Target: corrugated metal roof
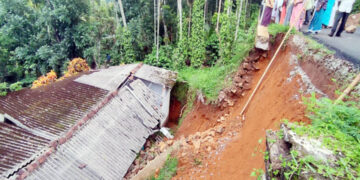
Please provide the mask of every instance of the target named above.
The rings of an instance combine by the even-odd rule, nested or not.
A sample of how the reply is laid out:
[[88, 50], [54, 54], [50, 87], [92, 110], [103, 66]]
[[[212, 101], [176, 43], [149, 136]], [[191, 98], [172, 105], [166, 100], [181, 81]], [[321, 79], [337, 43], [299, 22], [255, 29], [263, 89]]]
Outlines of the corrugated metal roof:
[[56, 137], [61, 135], [67, 131], [78, 120], [107, 94], [108, 91], [87, 85], [79, 83], [73, 81], [74, 77], [36, 89], [28, 89], [12, 93], [4, 97], [0, 97], [0, 114], [7, 114], [27, 128], [22, 128], [18, 126], [5, 123], [0, 123], [0, 151], [1, 155], [0, 160], [1, 165], [0, 172], [0, 176], [8, 176], [13, 173], [26, 164], [33, 160], [42, 148], [49, 144], [51, 136], [45, 136], [39, 137], [38, 134], [45, 134], [54, 135], [51, 137]]
[[141, 69], [138, 70], [135, 74], [135, 76], [149, 81], [152, 82], [163, 85], [167, 87], [172, 88], [176, 82], [177, 74], [176, 72], [171, 71], [160, 68], [147, 65], [143, 65]]
[[[55, 153], [49, 157], [47, 161], [39, 168], [32, 173], [27, 179], [120, 179], [124, 176], [148, 137], [153, 133], [153, 129], [159, 124], [159, 119], [163, 116], [153, 105], [156, 100], [154, 93], [143, 84], [141, 80], [137, 80], [119, 91], [115, 97], [106, 105], [78, 131], [74, 134], [72, 138], [62, 145], [60, 145]], [[142, 88], [140, 93], [139, 87]]]
[[29, 89], [12, 93], [4, 97], [0, 97], [0, 113], [4, 114], [8, 114], [29, 128], [50, 133], [57, 136], [61, 135], [69, 129], [77, 120], [81, 119], [83, 115], [102, 99], [104, 98], [108, 91], [78, 82], [72, 81], [77, 77], [73, 77], [42, 87], [35, 89]]
[[26, 130], [10, 124], [6, 123], [0, 123], [0, 175], [4, 178], [8, 176], [14, 172], [14, 170], [20, 169], [32, 160], [33, 156], [47, 145], [49, 144], [50, 140], [34, 135]]
[[117, 89], [122, 82], [126, 80], [130, 73], [137, 65], [138, 64], [128, 64], [130, 65], [114, 66], [110, 67], [106, 69], [103, 69], [97, 72], [88, 75], [84, 75], [76, 79], [75, 81], [78, 82], [96, 87], [110, 91], [113, 91]]
[[[123, 66], [113, 67], [77, 77], [72, 77], [38, 89], [28, 90], [12, 93], [5, 97], [0, 97], [0, 113], [5, 114], [11, 123], [0, 123], [0, 178], [6, 178], [10, 176], [10, 179], [27, 177], [33, 179], [118, 179], [124, 176], [128, 168], [131, 164], [148, 136], [164, 122], [168, 114], [168, 101], [176, 73], [144, 65], [131, 64]], [[148, 69], [152, 78], [143, 73], [137, 74], [143, 68]], [[167, 78], [163, 82], [160, 78]], [[12, 176], [15, 172], [18, 175]]]

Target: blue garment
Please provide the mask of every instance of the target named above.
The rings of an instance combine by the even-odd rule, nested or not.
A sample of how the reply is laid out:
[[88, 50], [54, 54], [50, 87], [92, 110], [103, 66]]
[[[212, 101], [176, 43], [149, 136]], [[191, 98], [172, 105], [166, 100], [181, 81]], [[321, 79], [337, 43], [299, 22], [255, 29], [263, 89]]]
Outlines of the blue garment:
[[326, 10], [322, 8], [318, 11], [316, 11], [312, 21], [311, 22], [309, 27], [309, 31], [316, 32], [320, 31], [322, 28], [322, 18], [325, 11]]
[[285, 26], [289, 25], [290, 20], [292, 13], [293, 8], [293, 4], [290, 4], [288, 8], [287, 7], [286, 15], [284, 23], [284, 25], [287, 25]]
[[330, 20], [334, 4], [335, 4], [335, 0], [328, 0], [326, 9], [321, 19], [322, 19], [322, 24], [323, 24], [327, 26], [329, 25]]

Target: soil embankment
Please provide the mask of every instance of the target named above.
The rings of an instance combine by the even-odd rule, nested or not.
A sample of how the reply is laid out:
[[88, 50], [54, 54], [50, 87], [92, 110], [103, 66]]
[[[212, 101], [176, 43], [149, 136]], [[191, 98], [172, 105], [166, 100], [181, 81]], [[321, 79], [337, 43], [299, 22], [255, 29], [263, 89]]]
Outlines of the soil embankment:
[[[184, 120], [176, 135], [178, 139], [184, 139], [182, 148], [175, 154], [179, 159], [178, 171], [174, 179], [251, 179], [250, 174], [254, 168], [264, 168], [264, 161], [262, 152], [265, 148], [265, 133], [267, 129], [278, 129], [282, 119], [287, 119], [292, 122], [300, 122], [309, 123], [309, 119], [305, 117], [305, 107], [302, 102], [302, 97], [314, 92], [322, 96], [335, 97], [334, 91], [337, 87], [326, 68], [315, 61], [299, 60], [299, 50], [298, 44], [299, 36], [297, 39], [291, 38], [286, 46], [282, 49], [248, 108], [243, 117], [240, 117], [240, 113], [248, 97], [258, 81], [269, 62], [277, 46], [278, 45], [274, 45], [266, 58], [261, 57], [257, 60], [257, 64], [259, 71], [251, 73], [252, 82], [250, 91], [244, 91], [243, 96], [237, 96], [233, 97], [234, 105], [224, 108], [220, 108], [213, 105], [204, 106], [200, 103], [196, 103], [193, 109]], [[209, 144], [207, 139], [214, 141], [213, 145]], [[308, 59], [312, 57], [305, 57]]]

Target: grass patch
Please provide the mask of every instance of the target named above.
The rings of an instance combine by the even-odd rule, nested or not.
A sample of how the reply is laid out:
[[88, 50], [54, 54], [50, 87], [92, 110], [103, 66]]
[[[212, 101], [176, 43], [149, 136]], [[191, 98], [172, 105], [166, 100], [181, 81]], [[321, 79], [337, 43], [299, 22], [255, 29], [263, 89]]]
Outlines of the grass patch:
[[178, 163], [178, 159], [170, 156], [169, 155], [163, 167], [160, 171], [158, 177], [151, 176], [150, 180], [171, 180], [171, 179], [175, 174], [176, 176], [177, 167]]
[[186, 81], [192, 89], [200, 90], [206, 97], [207, 99], [211, 101], [216, 99], [219, 92], [225, 85], [230, 83], [230, 81], [224, 81], [225, 77], [229, 74], [230, 74], [225, 66], [221, 66], [223, 67], [212, 67], [200, 69], [188, 68], [183, 69], [179, 71], [179, 80]]
[[225, 65], [219, 64], [211, 67], [207, 67], [196, 69], [191, 67], [187, 67], [179, 70], [178, 76], [178, 80], [185, 82], [189, 85], [189, 90], [195, 92], [199, 91], [203, 93], [207, 100], [209, 102], [216, 100], [221, 89], [225, 88], [231, 84], [231, 75], [236, 72], [240, 64], [247, 55], [249, 51], [253, 48], [253, 44], [254, 36], [249, 37], [251, 38], [244, 40], [240, 40], [243, 41], [236, 44], [234, 52], [236, 52], [229, 61]]
[[323, 53], [331, 55], [335, 54], [335, 52], [331, 50], [330, 50], [322, 44], [318, 43], [317, 41], [312, 39], [313, 38], [305, 37], [308, 48], [313, 50], [317, 50]]
[[[360, 102], [343, 102], [336, 104], [331, 100], [326, 98], [316, 99], [314, 93], [311, 98], [305, 99], [303, 100], [307, 106], [308, 116], [312, 121], [312, 125], [293, 125], [289, 124], [290, 126], [297, 134], [319, 139], [323, 145], [330, 150], [337, 156], [337, 160], [334, 162], [329, 161], [327, 162], [322, 162], [316, 161], [311, 157], [298, 157], [296, 152], [292, 152], [293, 160], [289, 162], [290, 172], [293, 175], [308, 171], [312, 171], [330, 179], [358, 179], [360, 174]], [[307, 166], [298, 166], [299, 162], [304, 162]], [[333, 164], [336, 166], [329, 166], [329, 164]]]
[[[280, 34], [281, 33], [286, 33], [289, 29], [291, 27], [283, 25], [279, 24], [272, 23], [274, 24], [270, 24], [268, 27], [268, 31], [271, 36], [276, 37], [276, 35]], [[294, 28], [291, 33], [291, 34], [295, 34], [296, 32], [296, 31]]]

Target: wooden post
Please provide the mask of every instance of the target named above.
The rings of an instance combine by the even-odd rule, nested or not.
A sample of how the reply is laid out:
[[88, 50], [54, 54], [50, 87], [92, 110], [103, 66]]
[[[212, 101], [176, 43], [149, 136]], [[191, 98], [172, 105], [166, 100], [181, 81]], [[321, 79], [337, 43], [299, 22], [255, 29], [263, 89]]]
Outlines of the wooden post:
[[360, 73], [359, 73], [352, 82], [344, 91], [338, 98], [335, 102], [335, 104], [337, 104], [344, 99], [346, 95], [348, 95], [353, 88], [359, 83], [360, 79]]

